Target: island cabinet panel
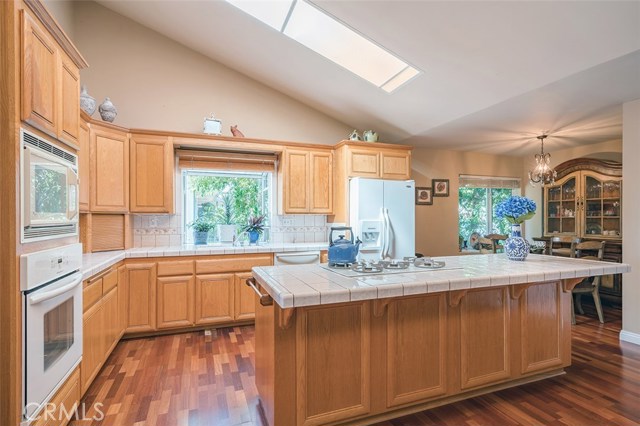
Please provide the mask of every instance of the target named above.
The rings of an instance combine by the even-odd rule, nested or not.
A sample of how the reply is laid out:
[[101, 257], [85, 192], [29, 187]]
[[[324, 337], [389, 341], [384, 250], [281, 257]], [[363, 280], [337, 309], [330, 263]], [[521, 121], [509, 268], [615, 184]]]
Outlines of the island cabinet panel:
[[387, 372], [387, 403], [388, 407], [429, 399], [446, 393], [445, 371], [448, 360], [446, 355], [447, 341], [447, 321], [446, 298], [444, 294], [409, 297], [389, 302], [386, 324], [387, 340], [386, 346]]
[[191, 274], [187, 276], [163, 277], [157, 278], [157, 326], [159, 329], [181, 327], [188, 327], [194, 324], [194, 278]]
[[125, 312], [127, 320], [126, 323], [126, 332], [128, 333], [152, 331], [156, 329], [156, 263], [132, 263], [126, 265], [126, 307]]
[[211, 324], [234, 321], [234, 287], [235, 277], [233, 273], [221, 274], [197, 275], [195, 285], [195, 321], [196, 325]]
[[54, 137], [58, 135], [58, 113], [57, 109], [58, 103], [58, 48], [55, 42], [36, 20], [29, 15], [26, 11], [22, 9], [22, 91], [22, 104], [21, 119]]
[[129, 206], [129, 141], [128, 134], [117, 130], [100, 126], [92, 123], [90, 131], [91, 183], [90, 188], [90, 211], [95, 212], [110, 212], [127, 213]]
[[571, 293], [562, 293], [561, 283], [551, 284], [531, 285], [523, 294], [519, 300], [520, 306], [521, 364], [522, 373], [530, 373], [555, 367], [566, 366], [570, 364], [570, 344], [571, 340], [570, 331], [571, 312], [563, 311], [562, 298], [570, 298]]
[[150, 136], [133, 134], [130, 141], [130, 160], [131, 164], [130, 177], [130, 211], [137, 213], [173, 213], [174, 207], [173, 196], [174, 190], [173, 169], [173, 147], [169, 137]]
[[299, 371], [297, 393], [298, 425], [322, 425], [368, 413], [370, 409], [371, 390], [370, 385], [370, 302], [361, 302], [342, 305], [321, 306], [298, 311], [296, 359], [297, 371]]
[[510, 326], [510, 301], [507, 287], [500, 287], [467, 292], [460, 302], [460, 361], [461, 389], [467, 389], [507, 379], [511, 375], [510, 358], [511, 349]]

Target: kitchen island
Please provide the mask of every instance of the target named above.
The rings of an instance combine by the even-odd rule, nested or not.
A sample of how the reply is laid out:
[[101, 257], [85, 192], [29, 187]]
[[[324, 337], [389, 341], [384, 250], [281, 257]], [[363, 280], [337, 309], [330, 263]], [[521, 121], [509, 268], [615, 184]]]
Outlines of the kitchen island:
[[491, 255], [442, 257], [447, 266], [439, 270], [425, 270], [402, 273], [345, 276], [320, 265], [256, 267], [249, 282], [261, 295], [256, 304], [256, 383], [265, 417], [271, 426], [316, 425], [363, 425], [415, 412], [462, 399], [558, 375], [571, 363], [571, 289], [585, 277], [628, 272], [628, 265], [536, 255], [532, 255], [524, 262], [511, 262], [502, 254]]

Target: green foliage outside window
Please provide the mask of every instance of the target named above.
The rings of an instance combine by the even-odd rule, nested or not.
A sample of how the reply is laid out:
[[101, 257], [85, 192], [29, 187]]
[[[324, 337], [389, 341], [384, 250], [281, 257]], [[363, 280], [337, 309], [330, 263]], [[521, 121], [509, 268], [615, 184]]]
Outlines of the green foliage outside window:
[[512, 195], [512, 189], [508, 188], [490, 188], [468, 187], [459, 187], [459, 234], [466, 241], [472, 233], [476, 232], [483, 236], [491, 233], [506, 234], [510, 234], [510, 225], [506, 219], [498, 219], [495, 215], [494, 206], [506, 199]]

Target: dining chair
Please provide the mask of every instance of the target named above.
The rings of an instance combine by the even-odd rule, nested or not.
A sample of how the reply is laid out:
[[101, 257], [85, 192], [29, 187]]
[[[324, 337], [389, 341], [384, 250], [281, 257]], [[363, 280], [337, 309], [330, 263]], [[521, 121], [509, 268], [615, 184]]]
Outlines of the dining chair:
[[[604, 317], [599, 292], [601, 276], [596, 276], [586, 278], [577, 285], [572, 291], [572, 324], [575, 324], [575, 312], [576, 308], [580, 314], [584, 314], [581, 303], [581, 296], [588, 293], [592, 295], [600, 323], [604, 323]], [[570, 257], [584, 259], [602, 261], [604, 252], [605, 245], [605, 241], [588, 241], [586, 242], [572, 243]]]
[[581, 239], [579, 237], [569, 236], [556, 236], [551, 238], [548, 248], [548, 254], [556, 256], [571, 257], [571, 247], [566, 247], [566, 245], [571, 245], [575, 243], [580, 243]]
[[504, 251], [504, 245], [500, 242], [507, 239], [509, 235], [499, 234], [488, 234], [490, 235], [485, 235], [485, 238], [487, 238], [493, 241], [493, 251], [494, 253], [498, 253], [498, 251]]

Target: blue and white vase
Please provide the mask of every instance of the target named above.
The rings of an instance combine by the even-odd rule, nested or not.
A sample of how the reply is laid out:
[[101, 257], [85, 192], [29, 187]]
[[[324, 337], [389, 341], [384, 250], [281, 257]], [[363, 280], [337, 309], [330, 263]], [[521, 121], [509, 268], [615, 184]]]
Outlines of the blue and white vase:
[[508, 259], [516, 261], [524, 261], [529, 253], [529, 243], [522, 237], [521, 232], [521, 224], [512, 224], [512, 228], [510, 237], [505, 240], [504, 250], [508, 258]]

